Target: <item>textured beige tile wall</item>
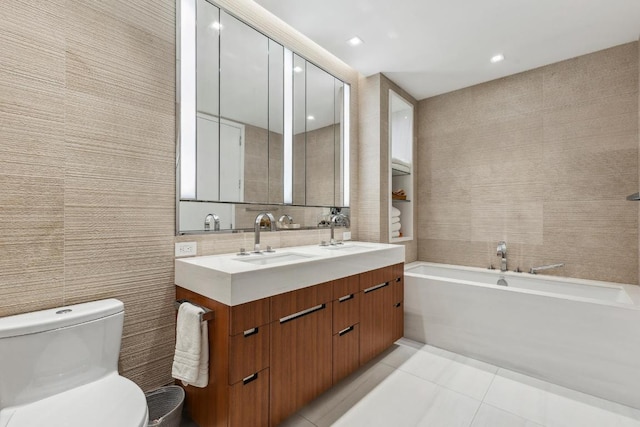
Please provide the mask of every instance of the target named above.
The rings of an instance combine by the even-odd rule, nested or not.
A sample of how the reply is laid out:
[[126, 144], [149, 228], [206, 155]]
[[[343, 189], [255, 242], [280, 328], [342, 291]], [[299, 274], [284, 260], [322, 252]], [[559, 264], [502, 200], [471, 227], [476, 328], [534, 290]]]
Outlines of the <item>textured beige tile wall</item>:
[[[360, 101], [359, 110], [360, 143], [359, 148], [359, 180], [362, 184], [359, 189], [360, 205], [359, 215], [356, 217], [359, 229], [359, 235], [362, 240], [378, 242], [389, 242], [389, 199], [391, 192], [389, 185], [389, 89], [393, 90], [414, 105], [416, 112], [418, 103], [413, 97], [382, 74], [378, 74], [365, 78], [361, 78], [359, 82]], [[418, 242], [414, 231], [414, 240], [402, 243], [405, 247], [405, 257], [407, 263], [417, 260], [417, 254]], [[414, 153], [417, 142], [417, 120], [414, 120]], [[417, 181], [417, 173], [418, 165], [414, 163], [414, 195]], [[414, 230], [416, 229], [415, 218], [414, 214]]]
[[248, 202], [271, 203], [281, 203], [283, 199], [283, 138], [281, 134], [254, 126], [245, 124], [245, 142], [244, 161], [245, 165], [244, 172], [245, 181], [244, 192], [244, 200]]
[[120, 370], [147, 390], [170, 381], [170, 366], [174, 335], [173, 289], [174, 157], [174, 89], [175, 13], [172, 1], [133, 5], [127, 2], [23, 2], [13, 1], [3, 6], [3, 24], [0, 30], [2, 63], [0, 67], [1, 162], [0, 221], [3, 225], [2, 254], [0, 273], [0, 316], [109, 297], [122, 299], [126, 310]]
[[[174, 343], [174, 312], [175, 171], [175, 2], [171, 0], [148, 2], [57, 0], [39, 3], [8, 0], [4, 4], [0, 31], [0, 196], [0, 221], [3, 231], [0, 241], [0, 316], [110, 297], [120, 298], [125, 304], [126, 315], [119, 371], [147, 390], [169, 382]], [[282, 35], [278, 39], [355, 85], [351, 105], [357, 105], [356, 72], [274, 20], [270, 29]], [[274, 234], [272, 240], [282, 245], [314, 243], [329, 233], [328, 229]], [[237, 235], [199, 237], [201, 253], [237, 250]], [[228, 8], [240, 8], [245, 16], [260, 16], [253, 24], [270, 21], [252, 1], [233, 1]], [[357, 142], [357, 128], [352, 128], [352, 140]]]
[[484, 267], [499, 263], [494, 250], [498, 241], [505, 240], [508, 245], [509, 268], [529, 269], [532, 265], [565, 262], [567, 266], [555, 273], [568, 276], [629, 283], [638, 283], [638, 204], [625, 201], [625, 196], [638, 190], [638, 44], [630, 43], [516, 75], [424, 100], [419, 103], [419, 149], [418, 218], [419, 260]]

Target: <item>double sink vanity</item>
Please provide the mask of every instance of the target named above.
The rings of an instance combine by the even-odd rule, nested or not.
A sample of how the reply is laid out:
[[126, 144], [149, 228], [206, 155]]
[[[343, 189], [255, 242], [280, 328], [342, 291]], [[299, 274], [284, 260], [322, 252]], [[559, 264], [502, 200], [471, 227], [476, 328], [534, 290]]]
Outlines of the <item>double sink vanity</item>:
[[361, 242], [346, 242], [340, 245], [281, 248], [271, 253], [232, 254], [176, 259], [175, 271], [177, 298], [188, 300], [214, 311], [213, 321], [209, 322], [210, 374], [209, 385], [203, 389], [187, 386], [187, 409], [192, 419], [202, 427], [217, 426], [276, 426], [334, 384], [390, 346], [403, 334], [403, 294], [404, 246]]

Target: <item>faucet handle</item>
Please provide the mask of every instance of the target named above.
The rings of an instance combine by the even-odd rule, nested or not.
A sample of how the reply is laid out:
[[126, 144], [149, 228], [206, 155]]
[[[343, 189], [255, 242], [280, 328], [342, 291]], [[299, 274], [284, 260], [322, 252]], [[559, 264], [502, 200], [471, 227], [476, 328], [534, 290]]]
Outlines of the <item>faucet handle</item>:
[[504, 258], [506, 254], [507, 250], [506, 242], [505, 241], [501, 241], [498, 243], [497, 250], [497, 255], [500, 256]]
[[248, 253], [247, 253], [245, 248], [240, 248], [238, 253], [236, 254], [238, 255], [245, 256], [250, 254]]
[[277, 252], [271, 247], [273, 246], [268, 245], [265, 251], [266, 252], [270, 253]]

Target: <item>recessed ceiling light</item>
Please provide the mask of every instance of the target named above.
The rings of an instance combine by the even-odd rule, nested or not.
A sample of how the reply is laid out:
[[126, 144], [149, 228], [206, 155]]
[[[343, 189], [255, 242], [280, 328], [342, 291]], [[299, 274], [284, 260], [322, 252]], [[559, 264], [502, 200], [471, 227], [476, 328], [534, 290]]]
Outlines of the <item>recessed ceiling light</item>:
[[295, 66], [293, 69], [294, 72], [299, 73], [303, 71], [302, 67], [299, 66]]
[[223, 27], [221, 23], [217, 21], [215, 21], [210, 25], [210, 29], [211, 28], [215, 30], [220, 31]]
[[357, 46], [362, 44], [363, 42], [363, 40], [356, 36], [348, 40], [348, 43], [352, 46]]
[[315, 117], [312, 115], [308, 115], [307, 118], [307, 120], [315, 120]]
[[497, 54], [490, 59], [491, 63], [495, 63], [503, 61], [505, 58], [503, 54]]

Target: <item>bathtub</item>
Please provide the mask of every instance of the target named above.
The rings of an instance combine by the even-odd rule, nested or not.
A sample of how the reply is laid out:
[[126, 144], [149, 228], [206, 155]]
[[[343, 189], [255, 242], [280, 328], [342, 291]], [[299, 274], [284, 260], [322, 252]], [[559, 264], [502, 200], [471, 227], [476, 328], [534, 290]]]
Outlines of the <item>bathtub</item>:
[[415, 262], [405, 266], [405, 336], [409, 338], [596, 396], [640, 409], [640, 286], [509, 272], [423, 262]]

